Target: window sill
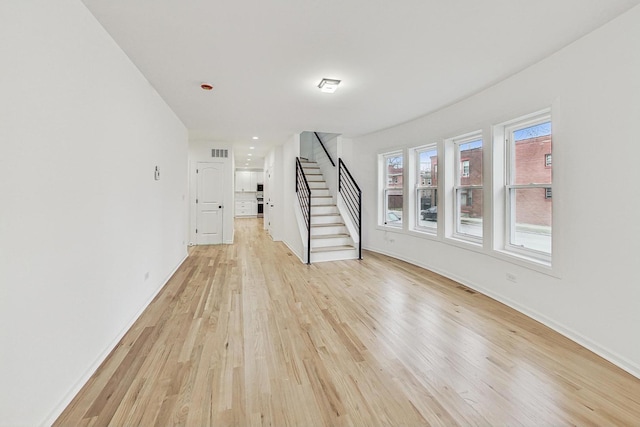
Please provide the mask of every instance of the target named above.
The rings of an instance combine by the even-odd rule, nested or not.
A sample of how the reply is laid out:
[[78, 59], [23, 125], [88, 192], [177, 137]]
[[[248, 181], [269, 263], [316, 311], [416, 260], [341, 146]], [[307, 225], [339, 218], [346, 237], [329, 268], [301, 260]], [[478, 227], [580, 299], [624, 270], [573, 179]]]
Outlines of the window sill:
[[444, 238], [437, 234], [421, 231], [417, 229], [405, 229], [401, 227], [388, 225], [378, 224], [375, 228], [380, 231], [402, 234], [415, 238], [439, 242], [453, 246], [457, 248], [474, 252], [495, 258], [505, 262], [525, 268], [556, 278], [561, 278], [560, 272], [548, 262], [534, 258], [504, 250], [491, 249], [485, 248], [483, 241], [472, 241], [462, 238], [457, 237], [457, 235], [448, 236]]
[[556, 278], [560, 278], [559, 272], [554, 268], [550, 262], [505, 250], [500, 250], [496, 249], [492, 251], [492, 256], [501, 260], [515, 264], [525, 268], [539, 272]]
[[382, 224], [378, 224], [376, 228], [379, 230], [388, 231], [393, 231], [401, 233], [404, 231], [402, 225], [397, 226], [395, 225]]
[[424, 230], [416, 227], [408, 230], [407, 233], [412, 236], [420, 238], [425, 238], [425, 239], [441, 241], [442, 239], [438, 237], [437, 229], [432, 231], [429, 229], [424, 229]]
[[471, 250], [479, 253], [486, 254], [483, 245], [482, 241], [472, 240], [461, 238], [457, 235], [453, 235], [445, 238], [445, 243], [447, 243], [462, 249]]

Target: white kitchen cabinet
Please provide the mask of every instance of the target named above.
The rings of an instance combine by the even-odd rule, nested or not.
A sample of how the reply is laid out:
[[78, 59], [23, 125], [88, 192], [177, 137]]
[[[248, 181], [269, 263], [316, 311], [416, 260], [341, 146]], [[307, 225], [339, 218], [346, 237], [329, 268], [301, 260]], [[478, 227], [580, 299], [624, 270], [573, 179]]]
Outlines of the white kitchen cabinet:
[[257, 183], [263, 183], [263, 171], [236, 171], [235, 192], [253, 192], [257, 191]]
[[256, 185], [254, 181], [252, 186], [253, 175], [251, 171], [237, 171], [236, 173], [235, 192], [243, 192], [256, 191]]
[[235, 201], [235, 217], [242, 217], [257, 216], [257, 200], [245, 200], [243, 201]]
[[264, 179], [264, 175], [263, 171], [257, 171], [253, 173], [255, 174], [255, 180], [256, 184], [263, 184]]

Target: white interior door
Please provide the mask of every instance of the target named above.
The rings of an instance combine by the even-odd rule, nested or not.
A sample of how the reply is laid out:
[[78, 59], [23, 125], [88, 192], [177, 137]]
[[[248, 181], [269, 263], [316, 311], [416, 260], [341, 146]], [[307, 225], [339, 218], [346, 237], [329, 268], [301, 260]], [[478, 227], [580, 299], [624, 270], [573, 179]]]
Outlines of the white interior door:
[[198, 245], [221, 244], [223, 240], [222, 232], [223, 228], [223, 193], [224, 183], [223, 176], [224, 164], [215, 162], [197, 162], [197, 190], [196, 207], [197, 211], [196, 222], [196, 242]]

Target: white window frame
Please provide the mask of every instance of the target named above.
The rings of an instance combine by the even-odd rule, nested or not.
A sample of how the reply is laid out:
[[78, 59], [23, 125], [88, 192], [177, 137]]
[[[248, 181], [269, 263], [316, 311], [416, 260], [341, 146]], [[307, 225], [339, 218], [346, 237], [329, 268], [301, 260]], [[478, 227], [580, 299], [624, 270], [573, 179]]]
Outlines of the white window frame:
[[483, 137], [482, 131], [479, 131], [456, 137], [448, 140], [454, 150], [454, 166], [453, 205], [453, 229], [452, 236], [456, 239], [475, 244], [482, 245], [484, 233], [485, 209], [482, 205], [482, 213], [483, 225], [481, 228], [483, 231], [483, 236], [478, 236], [471, 234], [462, 232], [460, 228], [461, 220], [461, 192], [478, 190], [482, 192], [484, 188], [484, 170], [482, 170], [482, 185], [461, 185], [461, 178], [468, 176], [463, 176], [462, 161], [460, 154], [460, 146], [467, 143], [479, 140], [482, 141], [483, 155], [484, 158], [485, 144]]
[[[414, 199], [415, 213], [414, 226], [416, 231], [434, 235], [437, 235], [439, 219], [436, 222], [436, 227], [425, 227], [420, 225], [421, 213], [421, 209], [419, 193], [422, 190], [435, 190], [435, 197], [436, 195], [435, 205], [438, 205], [437, 196], [438, 198], [438, 186], [432, 184], [434, 175], [437, 175], [437, 165], [431, 172], [431, 179], [429, 184], [423, 185], [420, 174], [420, 153], [434, 151], [439, 159], [439, 151], [437, 142], [427, 145], [413, 149], [415, 158], [415, 188], [413, 193]], [[437, 183], [442, 182], [438, 178]], [[432, 199], [432, 206], [434, 202]]]
[[[505, 181], [504, 185], [505, 229], [503, 250], [508, 253], [550, 266], [552, 259], [552, 252], [546, 252], [511, 244], [512, 238], [516, 232], [515, 213], [516, 206], [511, 201], [517, 189], [527, 189], [542, 188], [545, 192], [545, 199], [549, 199], [549, 203], [553, 203], [551, 197], [547, 198], [548, 193], [553, 193], [553, 182], [547, 183], [513, 184], [515, 176], [515, 146], [512, 140], [513, 132], [525, 128], [539, 124], [552, 121], [550, 109], [544, 111], [513, 120], [504, 125], [499, 133], [503, 135], [505, 157], [504, 161]], [[546, 153], [545, 158], [545, 167], [552, 167], [547, 165], [547, 157], [551, 158], [552, 153]], [[552, 221], [551, 232], [551, 241], [553, 242], [554, 230]]]
[[[403, 213], [399, 222], [397, 223], [387, 223], [388, 214], [389, 210], [388, 205], [388, 196], [392, 192], [400, 193], [403, 197], [403, 205], [405, 204], [404, 195], [404, 191], [405, 181], [404, 177], [406, 157], [402, 150], [383, 153], [379, 154], [380, 164], [381, 187], [382, 189], [381, 194], [382, 200], [380, 204], [381, 208], [380, 226], [396, 228], [403, 228], [403, 223], [405, 222], [404, 207], [403, 208]], [[388, 170], [388, 158], [401, 157], [403, 166], [403, 184], [402, 188], [392, 187], [388, 186], [389, 179]]]

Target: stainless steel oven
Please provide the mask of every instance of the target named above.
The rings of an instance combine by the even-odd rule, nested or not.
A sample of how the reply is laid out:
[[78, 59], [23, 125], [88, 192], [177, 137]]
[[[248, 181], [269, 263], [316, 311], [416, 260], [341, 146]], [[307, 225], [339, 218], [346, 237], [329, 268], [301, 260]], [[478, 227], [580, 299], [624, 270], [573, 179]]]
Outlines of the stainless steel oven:
[[[263, 193], [261, 189], [256, 193], [257, 207], [257, 217], [261, 219], [264, 215], [264, 208]], [[262, 187], [262, 185], [258, 183], [258, 188]]]

